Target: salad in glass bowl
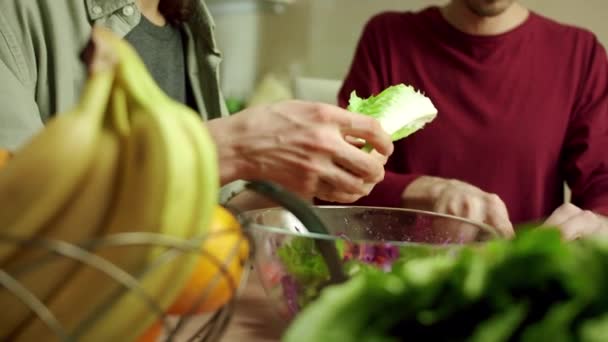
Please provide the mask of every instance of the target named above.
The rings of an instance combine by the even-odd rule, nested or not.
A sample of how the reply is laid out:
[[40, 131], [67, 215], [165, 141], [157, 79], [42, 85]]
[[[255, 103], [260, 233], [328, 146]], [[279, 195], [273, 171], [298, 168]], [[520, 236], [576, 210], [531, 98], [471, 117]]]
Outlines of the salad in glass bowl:
[[496, 231], [490, 226], [447, 215], [409, 209], [341, 206], [317, 206], [312, 208], [329, 230], [329, 234], [310, 233], [297, 218], [285, 209], [278, 208], [250, 211], [241, 214], [254, 245], [254, 265], [265, 291], [283, 319], [291, 320], [307, 305], [318, 297], [323, 288], [330, 284], [330, 274], [324, 258], [317, 248], [317, 241], [322, 240], [335, 244], [343, 270], [347, 277], [352, 277], [363, 269], [371, 267], [389, 272], [396, 263], [404, 262], [413, 258], [441, 253], [457, 253], [461, 246], [479, 243], [498, 237]]

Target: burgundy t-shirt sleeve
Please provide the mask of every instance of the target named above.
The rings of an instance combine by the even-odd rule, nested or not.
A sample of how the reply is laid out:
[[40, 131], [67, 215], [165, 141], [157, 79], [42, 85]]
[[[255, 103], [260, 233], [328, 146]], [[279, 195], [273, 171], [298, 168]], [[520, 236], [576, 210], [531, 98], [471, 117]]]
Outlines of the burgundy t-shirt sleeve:
[[572, 191], [572, 202], [580, 207], [594, 211], [603, 215], [608, 215], [608, 59], [605, 50], [594, 36], [589, 43], [589, 57], [582, 74], [581, 82], [571, 122], [567, 134], [564, 149], [564, 169], [568, 183]]
[[[355, 91], [359, 97], [367, 97], [377, 94], [390, 85], [390, 72], [387, 68], [390, 64], [385, 59], [382, 46], [386, 47], [389, 42], [385, 41], [389, 34], [383, 34], [382, 30], [390, 23], [391, 14], [381, 14], [374, 17], [367, 23], [359, 40], [351, 66], [338, 95], [338, 102], [341, 107], [347, 107], [351, 92]], [[402, 195], [406, 187], [420, 175], [414, 174], [404, 174], [396, 172], [395, 157], [391, 157], [386, 166], [384, 180], [377, 184], [370, 194], [357, 201], [352, 205], [373, 206], [402, 207]], [[316, 204], [327, 204], [329, 203], [317, 200]], [[395, 150], [393, 156], [399, 156], [400, 152]]]

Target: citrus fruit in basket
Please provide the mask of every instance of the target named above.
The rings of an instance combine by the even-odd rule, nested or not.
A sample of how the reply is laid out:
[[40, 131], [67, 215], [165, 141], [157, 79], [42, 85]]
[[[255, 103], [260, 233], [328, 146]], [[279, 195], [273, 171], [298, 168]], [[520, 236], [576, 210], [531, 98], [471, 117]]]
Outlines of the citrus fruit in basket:
[[159, 341], [159, 339], [163, 331], [163, 325], [161, 321], [157, 321], [151, 326], [138, 338], [136, 342], [154, 342]]
[[10, 159], [12, 155], [11, 152], [5, 149], [0, 148], [0, 168], [2, 168]]
[[236, 218], [225, 208], [217, 206], [215, 210], [212, 222], [208, 232], [208, 236], [204, 241], [201, 248], [202, 253], [191, 277], [173, 305], [168, 310], [168, 314], [181, 315], [191, 313], [205, 313], [215, 311], [224, 305], [233, 297], [240, 282], [245, 263], [249, 254], [249, 245]]

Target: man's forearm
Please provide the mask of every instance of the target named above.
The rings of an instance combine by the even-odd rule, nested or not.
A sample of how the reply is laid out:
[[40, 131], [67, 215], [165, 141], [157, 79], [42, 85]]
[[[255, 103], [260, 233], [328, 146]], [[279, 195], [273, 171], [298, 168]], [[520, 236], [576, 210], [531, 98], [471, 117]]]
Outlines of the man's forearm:
[[240, 135], [239, 131], [238, 122], [231, 117], [213, 119], [206, 122], [207, 128], [216, 146], [217, 156], [219, 165], [220, 181], [221, 185], [225, 185], [244, 178], [251, 174], [250, 166], [247, 161], [247, 158], [243, 157], [239, 152], [239, 144], [238, 140]]

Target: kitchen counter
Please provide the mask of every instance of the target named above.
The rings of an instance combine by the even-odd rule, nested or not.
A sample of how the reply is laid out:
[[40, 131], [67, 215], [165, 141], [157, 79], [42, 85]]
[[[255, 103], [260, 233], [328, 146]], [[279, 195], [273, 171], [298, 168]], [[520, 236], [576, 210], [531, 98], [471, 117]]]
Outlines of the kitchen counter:
[[[251, 270], [249, 273], [248, 281], [236, 304], [236, 309], [231, 321], [223, 337], [222, 342], [278, 342], [287, 325], [285, 322], [280, 321], [264, 291], [255, 271]], [[184, 331], [178, 335], [177, 342], [188, 341], [191, 336], [207, 321], [209, 317], [196, 317], [184, 327]]]
[[222, 341], [229, 342], [237, 341], [258, 342], [262, 342], [279, 341], [282, 334], [286, 328], [286, 324], [280, 321], [263, 289], [256, 272], [252, 270], [249, 275], [249, 279], [243, 294], [242, 294], [237, 303], [237, 307], [231, 323]]

